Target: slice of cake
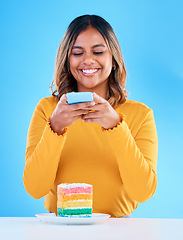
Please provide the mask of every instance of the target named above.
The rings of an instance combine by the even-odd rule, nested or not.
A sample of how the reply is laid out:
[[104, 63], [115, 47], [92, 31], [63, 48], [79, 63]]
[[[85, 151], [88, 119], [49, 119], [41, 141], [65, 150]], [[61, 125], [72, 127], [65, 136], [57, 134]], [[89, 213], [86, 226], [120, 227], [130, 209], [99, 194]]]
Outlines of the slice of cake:
[[74, 183], [72, 184], [64, 183], [57, 186], [57, 215], [61, 217], [91, 217], [92, 213], [92, 206], [93, 200], [92, 196], [93, 192], [93, 188], [92, 185], [84, 183]]

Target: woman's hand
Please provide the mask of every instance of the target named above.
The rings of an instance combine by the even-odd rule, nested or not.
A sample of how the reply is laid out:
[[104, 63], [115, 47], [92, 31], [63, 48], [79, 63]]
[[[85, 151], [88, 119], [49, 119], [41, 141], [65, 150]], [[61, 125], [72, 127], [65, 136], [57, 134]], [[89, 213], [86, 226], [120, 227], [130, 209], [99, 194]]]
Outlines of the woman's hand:
[[109, 103], [109, 102], [104, 99], [95, 93], [93, 93], [95, 105], [88, 108], [89, 109], [93, 111], [91, 112], [89, 112], [83, 115], [82, 118], [84, 121], [85, 122], [90, 122], [97, 123], [104, 127], [106, 129], [110, 129], [116, 127], [119, 122], [122, 121], [118, 114]]
[[72, 125], [75, 121], [82, 118], [82, 115], [87, 113], [90, 109], [90, 107], [94, 106], [95, 104], [94, 100], [93, 102], [80, 103], [74, 104], [69, 105], [67, 102], [67, 99], [65, 94], [63, 94], [58, 103], [50, 119], [50, 125], [53, 131], [60, 135], [63, 133], [65, 127]]

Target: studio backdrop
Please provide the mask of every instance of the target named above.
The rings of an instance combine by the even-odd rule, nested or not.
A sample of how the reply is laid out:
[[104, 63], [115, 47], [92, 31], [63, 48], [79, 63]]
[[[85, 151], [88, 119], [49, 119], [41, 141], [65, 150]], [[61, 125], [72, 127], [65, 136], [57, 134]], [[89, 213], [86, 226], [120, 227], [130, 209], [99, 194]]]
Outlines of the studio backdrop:
[[0, 1], [0, 59], [1, 103], [0, 131], [1, 135], [0, 142], [0, 188], [1, 192], [0, 205], [0, 217], [17, 216], [33, 216], [37, 213], [47, 212], [43, 205], [44, 199], [34, 199], [25, 191], [23, 183], [23, 172], [25, 164], [25, 154], [27, 133], [32, 114], [40, 98], [52, 95], [49, 88], [53, 79], [56, 54], [61, 40], [69, 24], [75, 17], [85, 14], [94, 14], [102, 16], [112, 25], [120, 43], [127, 71], [127, 84], [128, 98], [144, 103], [153, 109], [157, 128], [159, 142], [158, 165], [157, 171], [158, 177], [158, 186], [155, 195], [145, 203], [140, 203], [138, 208], [134, 212], [134, 217], [159, 218], [183, 218], [183, 192], [182, 188], [183, 176], [182, 172], [183, 166], [183, 142], [182, 138], [183, 134], [183, 102], [182, 98], [183, 84], [183, 16], [182, 12], [183, 6], [183, 0], [151, 0], [127, 1], [115, 0], [111, 1], [107, 0], [103, 1], [94, 0], [88, 3], [81, 0], [76, 1], [72, 0], [64, 1], [56, 0], [52, 1], [34, 0], [30, 1], [16, 0]]

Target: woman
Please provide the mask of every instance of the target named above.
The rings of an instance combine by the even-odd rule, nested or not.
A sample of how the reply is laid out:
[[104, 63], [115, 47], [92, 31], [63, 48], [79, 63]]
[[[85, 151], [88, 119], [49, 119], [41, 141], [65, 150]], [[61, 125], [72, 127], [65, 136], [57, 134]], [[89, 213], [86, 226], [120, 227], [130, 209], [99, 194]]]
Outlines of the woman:
[[[93, 15], [84, 15], [73, 20], [69, 26], [59, 48], [56, 61], [54, 79], [56, 88], [51, 97], [42, 99], [38, 104], [35, 110], [29, 127], [26, 154], [26, 164], [24, 172], [24, 184], [27, 191], [32, 197], [37, 198], [45, 197], [45, 207], [48, 211], [56, 213], [56, 189], [58, 184], [66, 182], [85, 182], [93, 185], [93, 212], [107, 213], [114, 217], [124, 217], [132, 213], [139, 203], [148, 200], [155, 192], [157, 184], [156, 168], [157, 162], [157, 134], [152, 110], [143, 104], [126, 99], [127, 94], [125, 90], [126, 78], [126, 71], [122, 57], [119, 44], [112, 28], [103, 18]], [[94, 101], [86, 103], [67, 105], [66, 92], [93, 92]]]

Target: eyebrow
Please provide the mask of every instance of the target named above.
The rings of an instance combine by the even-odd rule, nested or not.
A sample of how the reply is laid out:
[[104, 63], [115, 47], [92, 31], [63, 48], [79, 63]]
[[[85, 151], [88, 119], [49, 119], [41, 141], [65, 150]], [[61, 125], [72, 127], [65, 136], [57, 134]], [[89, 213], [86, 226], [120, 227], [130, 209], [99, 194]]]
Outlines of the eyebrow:
[[93, 46], [92, 47], [92, 48], [101, 47], [107, 47], [105, 45], [101, 44], [97, 44]]
[[[92, 49], [98, 47], [107, 47], [105, 45], [101, 44], [97, 44], [93, 46], [92, 45]], [[73, 46], [72, 49], [83, 49], [83, 47], [79, 46]]]

